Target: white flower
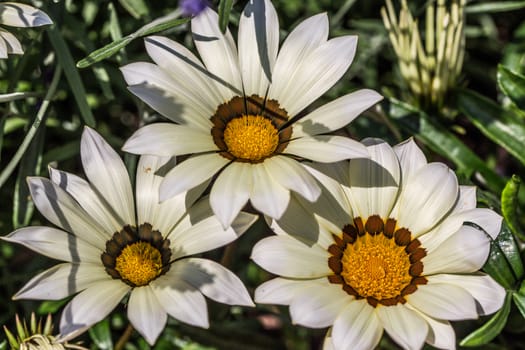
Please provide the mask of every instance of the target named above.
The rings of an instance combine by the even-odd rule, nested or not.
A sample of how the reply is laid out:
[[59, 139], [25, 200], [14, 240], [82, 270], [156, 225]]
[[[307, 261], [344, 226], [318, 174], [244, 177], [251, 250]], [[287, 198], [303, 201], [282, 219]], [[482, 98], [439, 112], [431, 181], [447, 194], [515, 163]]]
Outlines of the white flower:
[[81, 142], [81, 156], [84, 170], [89, 182], [66, 172], [50, 169], [51, 180], [37, 177], [29, 178], [28, 182], [34, 203], [46, 218], [61, 229], [46, 227], [30, 227], [19, 229], [2, 239], [19, 243], [39, 253], [64, 262], [41, 273], [30, 281], [15, 295], [13, 299], [32, 299], [57, 300], [78, 293], [66, 306], [61, 317], [60, 330], [63, 336], [78, 334], [104, 318], [129, 294], [127, 305], [128, 318], [136, 329], [150, 344], [154, 343], [166, 324], [167, 314], [191, 325], [208, 327], [207, 307], [203, 295], [220, 302], [241, 305], [254, 305], [242, 283], [233, 273], [211, 260], [186, 257], [222, 246], [234, 240], [257, 219], [254, 215], [241, 213], [229, 228], [224, 229], [211, 211], [207, 200], [194, 201], [200, 193], [184, 193], [159, 204], [157, 192], [162, 178], [155, 174], [167, 160], [151, 156], [141, 156], [137, 169], [135, 203], [128, 174], [124, 164], [115, 151], [93, 130], [85, 128]]
[[359, 143], [346, 137], [325, 134], [343, 127], [382, 98], [377, 92], [365, 89], [343, 96], [299, 118], [299, 113], [324, 93], [340, 79], [351, 64], [356, 51], [357, 37], [348, 35], [328, 40], [328, 17], [323, 13], [306, 19], [289, 34], [278, 54], [279, 38], [279, 26], [276, 12], [270, 0], [252, 0], [246, 6], [240, 17], [237, 47], [229, 31], [224, 34], [219, 29], [217, 13], [208, 8], [191, 20], [191, 28], [200, 60], [182, 45], [163, 37], [150, 37], [145, 40], [148, 53], [155, 63], [139, 62], [121, 67], [129, 90], [173, 123], [159, 123], [140, 128], [122, 148], [131, 153], [165, 156], [194, 154], [168, 173], [161, 185], [160, 199], [164, 200], [195, 186], [208, 181], [218, 174], [211, 190], [210, 199], [212, 209], [224, 225], [229, 224], [248, 200], [258, 211], [278, 219], [288, 204], [291, 190], [313, 202], [321, 194], [318, 185], [298, 160], [305, 159], [320, 162], [332, 162], [355, 157], [367, 157], [366, 148]]
[[[478, 271], [483, 266], [490, 249], [490, 239], [496, 237], [500, 229], [501, 217], [490, 209], [476, 208], [475, 187], [459, 186], [453, 172], [442, 163], [427, 163], [424, 155], [412, 140], [393, 147], [380, 140], [364, 140], [372, 158], [346, 161], [335, 164], [330, 168], [321, 166], [309, 169], [324, 186], [323, 194], [315, 204], [293, 196], [290, 207], [280, 220], [272, 220], [272, 227], [278, 235], [263, 239], [253, 247], [252, 259], [266, 270], [281, 276], [259, 286], [255, 293], [255, 302], [289, 305], [293, 323], [315, 328], [330, 327], [325, 343], [325, 349], [374, 349], [385, 330], [404, 349], [420, 349], [426, 342], [437, 348], [455, 349], [455, 334], [448, 320], [471, 319], [494, 312], [502, 306], [506, 291], [490, 277]], [[307, 214], [311, 210], [315, 212], [314, 216]]]
[[[52, 24], [51, 19], [44, 12], [26, 4], [11, 2], [2, 2], [0, 5], [0, 24], [15, 27], [33, 27]], [[7, 58], [8, 54], [23, 54], [23, 50], [19, 41], [14, 35], [0, 27], [0, 58]]]

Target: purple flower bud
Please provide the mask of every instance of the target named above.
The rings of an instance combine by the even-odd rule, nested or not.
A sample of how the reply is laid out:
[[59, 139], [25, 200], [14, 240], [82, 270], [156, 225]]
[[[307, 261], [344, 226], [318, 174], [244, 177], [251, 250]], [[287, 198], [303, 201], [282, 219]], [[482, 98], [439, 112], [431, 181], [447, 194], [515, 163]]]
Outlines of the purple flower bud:
[[180, 0], [179, 3], [179, 8], [180, 8], [183, 15], [188, 16], [196, 16], [200, 14], [209, 4], [210, 3], [206, 0]]

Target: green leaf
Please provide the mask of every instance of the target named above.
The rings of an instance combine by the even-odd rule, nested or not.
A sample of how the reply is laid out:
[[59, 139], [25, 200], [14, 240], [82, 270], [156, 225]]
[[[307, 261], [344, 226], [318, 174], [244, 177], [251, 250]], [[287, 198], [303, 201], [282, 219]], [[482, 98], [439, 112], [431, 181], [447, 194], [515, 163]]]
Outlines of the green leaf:
[[[33, 202], [31, 199], [28, 187], [25, 179], [29, 176], [39, 175], [42, 162], [42, 153], [44, 148], [45, 134], [45, 126], [39, 128], [31, 142], [31, 143], [21, 160], [18, 169], [17, 179], [15, 184], [13, 200], [13, 216], [12, 220], [14, 229], [20, 228], [28, 225], [32, 216], [34, 208]], [[45, 116], [41, 123], [44, 124]]]
[[470, 121], [487, 137], [504, 148], [523, 164], [525, 164], [525, 152], [522, 151], [525, 144], [525, 125], [521, 119], [511, 111], [507, 111], [493, 101], [481, 95], [470, 90], [459, 90], [457, 96], [458, 106], [461, 112], [465, 114]]
[[513, 289], [518, 281], [523, 277], [523, 263], [522, 263], [519, 249], [513, 236], [505, 222], [502, 223], [502, 228], [496, 240], [491, 241], [491, 248], [488, 259], [482, 269], [496, 280], [496, 281], [507, 289]]
[[525, 1], [497, 1], [495, 2], [488, 2], [472, 5], [468, 5], [465, 10], [467, 14], [480, 13], [487, 13], [500, 12], [511, 11], [523, 8], [525, 8]]
[[78, 62], [77, 63], [77, 68], [85, 68], [93, 64], [113, 55], [123, 48], [133, 40], [142, 37], [150, 35], [173, 28], [174, 27], [187, 23], [191, 18], [180, 18], [182, 19], [175, 18], [175, 13], [160, 18], [146, 25], [135, 32], [113, 42], [103, 47], [92, 52], [86, 57]]
[[505, 66], [499, 65], [498, 68], [497, 80], [500, 88], [513, 102], [520, 109], [525, 111], [525, 76], [521, 75], [517, 73], [513, 72]]
[[525, 295], [521, 292], [520, 292], [523, 288], [523, 282], [522, 284], [522, 288], [521, 286], [520, 291], [516, 292], [517, 291], [512, 292], [513, 299], [514, 303], [519, 311], [521, 311], [520, 312], [524, 319], [525, 317]]
[[511, 306], [511, 300], [513, 293], [508, 292], [505, 299], [503, 306], [498, 312], [494, 314], [492, 318], [481, 327], [473, 332], [467, 336], [460, 342], [460, 346], [471, 347], [476, 346], [480, 346], [486, 344], [496, 337], [502, 330], [506, 323], [510, 312]]
[[95, 120], [85, 97], [86, 93], [84, 86], [79, 73], [75, 65], [69, 49], [62, 35], [55, 25], [51, 25], [47, 30], [49, 38], [54, 48], [60, 64], [63, 69], [84, 123], [91, 127], [95, 127]]
[[495, 192], [499, 193], [504, 187], [505, 183], [504, 179], [487, 166], [485, 161], [481, 159], [455, 135], [445, 128], [437, 123], [433, 122], [426, 114], [415, 107], [390, 97], [390, 106], [389, 113], [391, 117], [396, 119], [402, 127], [429, 147], [435, 152], [452, 161], [457, 167], [459, 171], [470, 177], [476, 174], [480, 175], [484, 179], [486, 187]]
[[104, 350], [108, 350], [113, 349], [113, 344], [111, 336], [110, 323], [107, 317], [106, 318], [89, 329], [89, 335], [92, 340], [94, 345], [96, 345], [97, 349]]
[[40, 305], [37, 310], [37, 313], [41, 315], [44, 314], [53, 314], [55, 313], [64, 305], [71, 299], [71, 297], [60, 300], [57, 300], [43, 301]]
[[149, 10], [144, 0], [119, 0], [119, 2], [123, 8], [124, 8], [136, 19], [138, 19], [148, 14]]
[[525, 240], [525, 234], [520, 226], [518, 218], [517, 210], [518, 206], [518, 194], [520, 186], [521, 180], [517, 175], [513, 175], [511, 179], [507, 183], [501, 195], [501, 207], [502, 213], [509, 227], [513, 234], [514, 234], [522, 240]]
[[226, 32], [229, 21], [229, 17], [233, 6], [233, 0], [220, 0], [219, 5], [218, 11], [219, 17], [219, 26], [222, 33]]

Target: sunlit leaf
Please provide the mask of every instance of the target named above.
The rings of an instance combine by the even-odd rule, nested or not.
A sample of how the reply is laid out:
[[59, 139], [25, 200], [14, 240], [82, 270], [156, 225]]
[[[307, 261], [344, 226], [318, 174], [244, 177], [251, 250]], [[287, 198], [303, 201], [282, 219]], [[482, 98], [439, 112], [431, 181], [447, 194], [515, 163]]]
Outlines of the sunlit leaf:
[[507, 321], [510, 311], [511, 307], [511, 303], [512, 293], [508, 291], [502, 308], [492, 316], [492, 318], [481, 327], [473, 332], [467, 336], [460, 342], [460, 346], [471, 347], [476, 346], [480, 346], [486, 344], [496, 337], [501, 332]]
[[525, 76], [513, 72], [506, 67], [499, 64], [497, 78], [500, 89], [510, 98], [517, 107], [525, 111]]
[[172, 18], [169, 16], [165, 16], [165, 17], [158, 19], [136, 31], [132, 34], [126, 36], [90, 53], [88, 56], [76, 63], [78, 68], [85, 68], [93, 64], [113, 55], [123, 48], [133, 40], [145, 36], [154, 34], [183, 24], [189, 21], [189, 18]]
[[493, 101], [477, 93], [470, 90], [460, 90], [457, 96], [458, 106], [461, 112], [486, 136], [496, 143], [503, 147], [523, 164], [525, 164], [525, 152], [523, 151], [525, 143], [525, 125], [522, 120], [511, 111], [505, 110]]
[[96, 345], [97, 349], [104, 350], [108, 350], [113, 349], [113, 344], [111, 336], [110, 323], [107, 317], [106, 318], [89, 329], [89, 334], [92, 341], [94, 345]]
[[146, 4], [143, 0], [119, 0], [119, 2], [122, 6], [124, 8], [135, 18], [138, 19], [148, 14], [150, 12], [149, 11]]
[[524, 285], [522, 281], [522, 285], [519, 291], [517, 293], [516, 291], [512, 292], [513, 296], [514, 303], [520, 312], [524, 319], [525, 317], [525, 294], [522, 292]]
[[434, 122], [423, 112], [412, 106], [395, 99], [391, 98], [389, 113], [391, 117], [396, 119], [402, 127], [437, 153], [452, 161], [457, 166], [457, 170], [465, 174], [470, 177], [477, 173], [484, 179], [485, 185], [493, 191], [499, 193], [503, 188], [505, 184], [504, 179], [487, 166], [485, 161], [481, 159], [467, 146], [456, 136], [438, 123]]
[[525, 240], [525, 235], [519, 223], [517, 211], [518, 205], [518, 194], [520, 186], [521, 180], [517, 175], [513, 175], [511, 179], [507, 183], [501, 195], [501, 205], [502, 213], [512, 233], [519, 237], [520, 239]]
[[485, 2], [477, 4], [472, 5], [468, 5], [465, 10], [468, 14], [477, 13], [486, 13], [503, 12], [517, 10], [525, 7], [525, 1], [495, 1], [493, 2]]

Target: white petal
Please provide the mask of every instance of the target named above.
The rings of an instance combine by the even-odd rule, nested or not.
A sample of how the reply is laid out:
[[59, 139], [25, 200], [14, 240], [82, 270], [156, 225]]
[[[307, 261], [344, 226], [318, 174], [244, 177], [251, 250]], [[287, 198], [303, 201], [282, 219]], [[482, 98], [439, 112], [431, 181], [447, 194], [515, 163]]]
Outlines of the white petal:
[[421, 317], [425, 320], [429, 327], [428, 334], [426, 340], [426, 342], [434, 347], [441, 349], [454, 350], [456, 349], [456, 338], [455, 334], [454, 329], [448, 321], [439, 320], [428, 316], [422, 313], [417, 310], [413, 310]]
[[47, 14], [37, 8], [25, 4], [12, 2], [4, 2], [0, 4], [0, 22], [4, 25], [19, 27], [33, 27], [51, 24], [53, 23]]
[[214, 213], [225, 227], [229, 226], [247, 202], [251, 193], [252, 183], [252, 165], [247, 163], [239, 162], [233, 162], [226, 167], [219, 175], [215, 181], [210, 193], [210, 204]]
[[8, 45], [7, 41], [3, 38], [3, 34], [1, 28], [0, 30], [0, 58], [5, 59], [3, 58], [8, 58]]
[[145, 62], [137, 62], [121, 67], [121, 71], [127, 83], [131, 85], [127, 88], [139, 98], [160, 114], [174, 122], [183, 125], [191, 126], [205, 131], [210, 129], [211, 125], [210, 116], [212, 116], [217, 106], [216, 102], [211, 98], [203, 93], [199, 95], [190, 88], [187, 88], [187, 82], [181, 83], [175, 80], [170, 74], [159, 67], [153, 64]]
[[199, 290], [206, 296], [216, 301], [231, 305], [254, 306], [248, 292], [239, 278], [230, 271], [219, 264], [211, 260], [196, 258], [189, 258], [176, 261], [172, 266], [168, 274], [172, 278], [180, 279], [188, 283]]
[[273, 179], [271, 174], [266, 166], [266, 162], [258, 164], [253, 164], [251, 167], [253, 185], [250, 196], [250, 200], [254, 208], [263, 213], [273, 218], [280, 218], [288, 205], [290, 198], [290, 192]]
[[485, 233], [469, 226], [464, 226], [434, 250], [428, 250], [427, 255], [422, 260], [424, 267], [424, 274], [429, 275], [437, 273], [470, 273], [479, 270], [485, 262], [488, 256], [490, 249], [490, 242]]
[[223, 229], [222, 225], [214, 215], [210, 217], [198, 222], [186, 229], [182, 230], [178, 230], [178, 226], [168, 237], [174, 246], [174, 253], [171, 258], [174, 260], [180, 257], [196, 254], [212, 250], [216, 248], [221, 247], [235, 240], [240, 236], [231, 228]]
[[281, 278], [275, 278], [258, 286], [255, 292], [254, 299], [256, 303], [287, 305], [291, 304], [297, 292], [304, 290], [317, 285], [324, 285], [327, 283], [327, 279], [323, 278], [312, 280], [296, 280]]
[[433, 228], [453, 207], [458, 197], [458, 183], [455, 174], [445, 165], [441, 163], [431, 163], [419, 169], [417, 173], [410, 177], [410, 183], [403, 182], [401, 194], [393, 211], [393, 217], [396, 218], [399, 226], [404, 227], [410, 230], [413, 237], [418, 237]]
[[169, 89], [174, 93], [176, 98], [184, 102], [185, 107], [182, 112], [184, 113], [185, 120], [196, 118], [186, 110], [190, 107], [199, 112], [198, 116], [208, 120], [209, 124], [209, 117], [214, 114], [217, 106], [225, 101], [225, 97], [221, 95], [221, 90], [216, 88], [214, 80], [201, 62], [192, 52], [182, 45], [165, 37], [157, 36], [150, 36], [145, 39], [146, 50], [150, 56], [155, 62], [171, 79], [173, 84], [176, 88]]
[[294, 238], [286, 236], [272, 236], [260, 240], [253, 248], [251, 258], [260, 266], [266, 270], [273, 273], [284, 277], [297, 278], [318, 278], [327, 276], [333, 273], [328, 264], [329, 253], [317, 245], [309, 246], [302, 242]]
[[282, 46], [276, 61], [269, 93], [269, 98], [278, 99], [285, 95], [288, 90], [296, 88], [291, 80], [291, 78], [302, 61], [306, 59], [312, 52], [327, 41], [328, 35], [328, 18], [325, 12], [317, 15], [310, 17], [300, 23], [287, 37]]
[[158, 300], [151, 286], [147, 285], [146, 286], [133, 288], [130, 294], [128, 305], [128, 310], [127, 315], [134, 328], [141, 334], [150, 345], [154, 345], [157, 339], [167, 322], [167, 316], [166, 312]]
[[358, 142], [350, 139], [346, 137], [329, 135], [318, 135], [316, 136], [299, 138], [290, 142], [284, 151], [285, 154], [292, 154], [310, 160], [326, 163], [336, 162], [341, 160], [360, 157], [365, 158], [369, 157], [368, 152], [365, 146]]
[[[165, 177], [160, 187], [160, 200], [163, 201], [179, 194], [187, 191], [199, 185], [209, 179], [229, 162], [227, 159], [217, 154], [205, 154], [203, 155], [198, 155], [187, 159], [173, 168]], [[191, 177], [187, 175], [191, 173]]]
[[166, 237], [183, 216], [186, 212], [186, 193], [180, 194], [163, 202], [159, 202], [159, 187], [164, 177], [157, 175], [157, 171], [171, 164], [167, 164], [172, 160], [168, 157], [158, 157], [145, 155], [140, 157], [136, 173], [136, 193], [137, 217], [139, 225], [145, 223], [150, 223], [154, 230], [158, 230]]
[[103, 198], [96, 193], [88, 182], [78, 176], [61, 171], [50, 167], [49, 170], [51, 181], [63, 189], [74, 198], [91, 218], [102, 226], [106, 232], [116, 232], [121, 230], [123, 226], [127, 224], [120, 219], [112, 215]]
[[476, 208], [471, 210], [463, 212], [462, 213], [464, 221], [476, 224], [484, 230], [492, 239], [496, 239], [500, 232], [503, 218], [498, 214], [492, 210], [487, 208]]
[[118, 304], [130, 289], [128, 285], [119, 280], [110, 280], [106, 281], [102, 281], [92, 285], [76, 296], [67, 304], [62, 313], [60, 324], [60, 334], [66, 334], [74, 333], [79, 330], [85, 330], [91, 326], [105, 318]]
[[89, 127], [85, 127], [82, 135], [81, 144], [81, 157], [84, 170], [90, 182], [93, 186], [104, 198], [115, 211], [115, 215], [119, 217], [122, 221], [128, 224], [135, 224], [135, 211], [134, 200], [128, 172], [123, 162], [119, 156], [101, 136]]
[[272, 71], [277, 55], [279, 40], [279, 24], [277, 14], [272, 4], [269, 0], [259, 1], [255, 0], [251, 0], [245, 7], [239, 22], [238, 45], [239, 62], [244, 86], [244, 93], [248, 96], [255, 94], [259, 96], [265, 96], [269, 83], [271, 80]]
[[430, 276], [428, 278], [430, 288], [435, 283], [445, 283], [454, 285], [465, 289], [475, 299], [481, 315], [491, 314], [497, 311], [502, 307], [506, 293], [504, 288], [497, 283], [488, 275], [479, 273], [474, 275], [462, 275], [442, 274]]
[[[297, 66], [293, 68], [287, 73], [277, 71], [280, 63], [278, 57], [274, 73], [275, 80], [280, 82], [279, 86], [275, 88], [273, 83], [270, 87], [269, 97], [277, 100], [282, 107], [293, 117], [332, 87], [343, 75], [349, 67], [355, 55], [357, 43], [357, 36], [342, 36], [328, 41], [315, 48], [312, 52], [297, 62]], [[286, 77], [289, 81], [286, 87], [282, 88], [282, 79]], [[284, 45], [280, 55], [285, 51]], [[281, 73], [286, 76], [282, 76], [276, 77]]]
[[356, 117], [382, 99], [383, 97], [375, 91], [367, 89], [362, 89], [338, 98], [331, 102], [327, 103], [308, 114], [293, 125], [293, 131], [294, 137], [300, 137], [309, 135], [312, 136], [325, 133], [339, 129], [351, 123]]
[[54, 266], [46, 270], [34, 277], [21, 288], [12, 299], [59, 300], [74, 294], [102, 281], [111, 280], [111, 277], [105, 272], [104, 267], [100, 264], [90, 264], [86, 263], [78, 264], [63, 263]]
[[371, 159], [351, 159], [349, 166], [350, 184], [354, 214], [366, 220], [370, 215], [378, 215], [384, 219], [388, 218], [391, 211], [395, 203], [398, 192], [400, 180], [400, 173], [399, 164], [396, 156], [391, 147], [384, 141], [377, 139], [368, 139], [364, 141], [370, 154]]
[[434, 318], [449, 320], [460, 320], [477, 318], [476, 306], [473, 297], [464, 289], [451, 284], [437, 283], [432, 284], [419, 285], [417, 291], [407, 296], [407, 300], [410, 305], [428, 315]]
[[161, 156], [173, 156], [194, 153], [198, 153], [210, 151], [214, 151], [218, 149], [214, 142], [210, 132], [206, 133], [201, 130], [186, 126], [167, 123], [156, 123], [140, 128], [127, 140], [122, 149], [127, 152], [137, 154], [147, 154]]
[[427, 336], [429, 330], [429, 326], [419, 314], [399, 304], [395, 306], [381, 307], [376, 309], [379, 317], [384, 328], [393, 340], [405, 349], [421, 349]]
[[281, 156], [275, 156], [265, 160], [264, 164], [266, 168], [271, 175], [273, 179], [286, 189], [294, 191], [298, 193], [311, 202], [315, 201], [321, 193], [321, 189], [315, 180], [302, 165], [301, 163], [287, 157]]
[[209, 328], [207, 305], [204, 297], [201, 292], [182, 280], [171, 280], [166, 274], [152, 282], [151, 286], [157, 298], [166, 312], [171, 316], [178, 320], [194, 326], [205, 328]]
[[419, 147], [418, 147], [413, 138], [410, 138], [403, 142], [393, 147], [399, 159], [400, 164], [403, 177], [403, 181], [408, 181], [409, 178], [427, 164], [427, 161], [425, 156]]
[[234, 41], [228, 29], [224, 35], [221, 31], [218, 24], [218, 15], [208, 7], [191, 21], [191, 28], [195, 44], [201, 58], [216, 84], [217, 88], [221, 89], [225, 101], [236, 95], [242, 95], [242, 84], [236, 48]]
[[477, 203], [476, 192], [476, 186], [468, 186], [460, 185], [460, 194], [457, 202], [453, 210], [454, 213], [469, 210], [475, 208]]
[[34, 251], [54, 259], [71, 262], [80, 262], [101, 263], [100, 257], [102, 250], [87, 243], [64, 231], [49, 227], [24, 227], [13, 232], [1, 239], [11, 242], [15, 242], [21, 244]]
[[23, 54], [23, 50], [21, 44], [15, 36], [9, 32], [1, 28], [0, 29], [0, 46], [2, 46], [0, 49], [0, 58], [7, 58], [7, 54]]
[[348, 350], [372, 349], [376, 347], [380, 340], [383, 333], [383, 329], [373, 308], [365, 300], [360, 300], [349, 303], [341, 312], [339, 316], [335, 321], [332, 331], [332, 340], [335, 349]]
[[41, 214], [54, 224], [75, 235], [79, 239], [83, 240], [96, 247], [104, 251], [106, 242], [112, 233], [107, 232], [94, 221], [88, 215], [65, 191], [47, 179], [36, 177], [28, 177], [28, 183], [32, 199]]
[[327, 280], [324, 285], [311, 285], [307, 288], [303, 288], [296, 291], [290, 306], [290, 313], [294, 324], [298, 324], [309, 327], [316, 328], [324, 328], [332, 325], [341, 312], [349, 302], [351, 303], [353, 298], [343, 291], [340, 285], [329, 284]]
[[[300, 240], [309, 245], [318, 242], [322, 247], [325, 240], [322, 236], [321, 227], [313, 211], [315, 204], [310, 206], [308, 201], [304, 200], [301, 200], [292, 194], [289, 205], [281, 218], [277, 220], [265, 217], [268, 221], [270, 227], [277, 235], [290, 235]], [[329, 239], [333, 240], [330, 235]]]

